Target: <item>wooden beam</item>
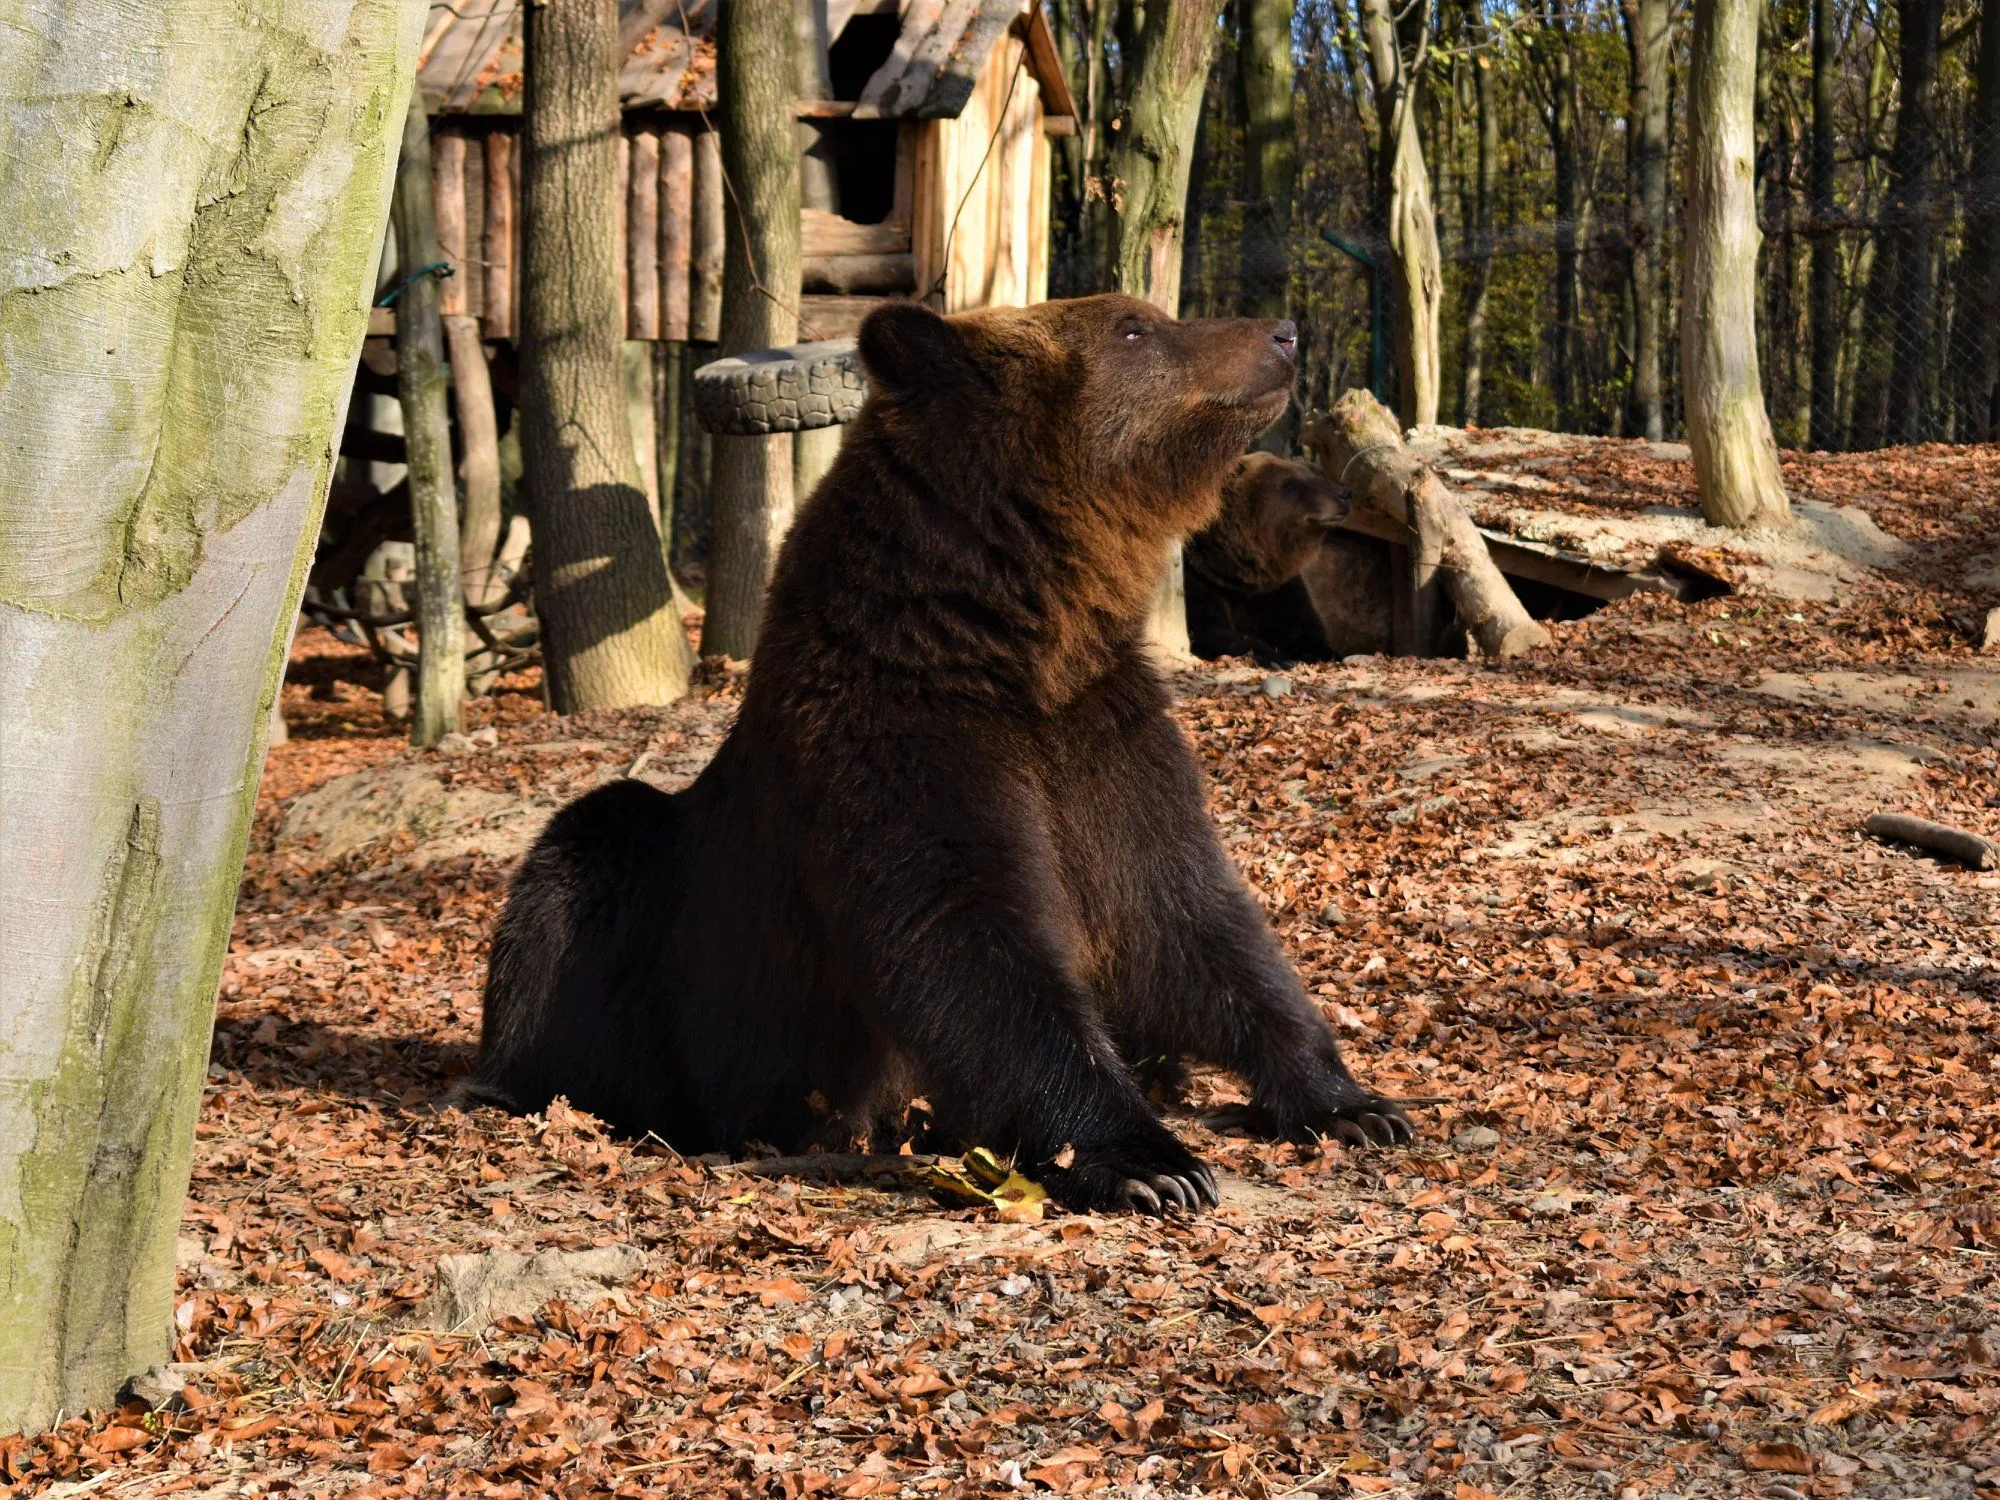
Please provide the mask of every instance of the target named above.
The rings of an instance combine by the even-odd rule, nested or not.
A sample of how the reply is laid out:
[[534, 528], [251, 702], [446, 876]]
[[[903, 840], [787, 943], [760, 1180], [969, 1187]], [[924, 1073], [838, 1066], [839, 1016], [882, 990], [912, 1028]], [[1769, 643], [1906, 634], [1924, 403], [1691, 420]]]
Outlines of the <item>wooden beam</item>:
[[693, 141], [686, 130], [669, 128], [661, 135], [659, 202], [660, 337], [677, 342], [689, 338], [691, 245], [693, 200]]
[[860, 224], [837, 215], [806, 208], [801, 215], [801, 254], [808, 258], [820, 256], [872, 254], [908, 254], [911, 249], [911, 230], [908, 222], [891, 219], [878, 224]]
[[452, 274], [442, 279], [440, 314], [447, 317], [466, 313], [465, 281], [468, 274], [466, 209], [464, 185], [465, 137], [455, 132], [438, 131], [433, 138], [432, 165], [432, 190], [436, 231], [441, 258], [451, 266]]
[[660, 171], [661, 137], [656, 133], [643, 129], [631, 138], [627, 204], [627, 337], [648, 341], [661, 337], [659, 253], [660, 249]]
[[511, 338], [514, 333], [514, 246], [517, 196], [516, 139], [511, 130], [494, 129], [486, 137], [484, 154], [485, 190], [483, 325], [488, 338]]
[[724, 257], [724, 194], [719, 137], [714, 130], [697, 130], [693, 137], [693, 203], [691, 241], [690, 303], [688, 339], [712, 343], [719, 338]]

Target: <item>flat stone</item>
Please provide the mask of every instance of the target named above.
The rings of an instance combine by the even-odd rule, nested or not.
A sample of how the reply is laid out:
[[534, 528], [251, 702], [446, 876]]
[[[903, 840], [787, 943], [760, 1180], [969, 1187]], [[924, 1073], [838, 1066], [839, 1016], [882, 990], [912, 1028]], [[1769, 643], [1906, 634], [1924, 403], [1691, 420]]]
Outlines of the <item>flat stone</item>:
[[1489, 1126], [1477, 1125], [1459, 1130], [1452, 1138], [1452, 1145], [1461, 1150], [1473, 1150], [1488, 1149], [1498, 1146], [1502, 1139], [1501, 1133]]

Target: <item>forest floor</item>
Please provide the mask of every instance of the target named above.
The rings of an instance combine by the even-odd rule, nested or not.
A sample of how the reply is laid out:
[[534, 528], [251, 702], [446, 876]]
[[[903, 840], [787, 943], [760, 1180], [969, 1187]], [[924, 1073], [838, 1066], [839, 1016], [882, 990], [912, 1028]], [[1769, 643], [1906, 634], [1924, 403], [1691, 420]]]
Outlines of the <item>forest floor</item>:
[[[612, 776], [684, 784], [726, 730], [741, 678], [710, 667], [695, 698], [668, 710], [547, 717], [527, 676], [477, 706], [456, 753], [412, 752], [380, 712], [377, 668], [318, 629], [301, 632], [284, 701], [293, 738], [270, 753], [224, 981], [181, 1246], [176, 1397], [0, 1445], [0, 1474], [46, 1494], [910, 1496], [1060, 1492], [1136, 1496], [1867, 1496], [2000, 1497], [2000, 875], [1953, 868], [1860, 834], [1866, 813], [1896, 809], [2000, 836], [2000, 659], [1972, 646], [2000, 591], [2000, 452], [1946, 448], [1787, 462], [1795, 493], [1858, 506], [1911, 548], [1897, 567], [1808, 602], [1745, 593], [1684, 607], [1641, 595], [1555, 629], [1554, 647], [1506, 666], [1370, 659], [1271, 675], [1242, 663], [1179, 674], [1177, 712], [1212, 772], [1217, 821], [1363, 1079], [1420, 1105], [1412, 1150], [1277, 1147], [1244, 1133], [1235, 1081], [1204, 1073], [1170, 1118], [1226, 1175], [1220, 1211], [1164, 1221], [1049, 1213], [1037, 1223], [944, 1206], [902, 1180], [763, 1179], [619, 1138], [564, 1107], [526, 1120], [450, 1102], [475, 1044], [484, 955], [512, 859], [550, 807]], [[1608, 443], [1555, 467], [1609, 509], [1688, 495], [1686, 465]], [[496, 1300], [471, 1313], [433, 1297], [444, 1256], [453, 1286], [494, 1271]], [[596, 1249], [610, 1253], [532, 1268], [494, 1255]]]

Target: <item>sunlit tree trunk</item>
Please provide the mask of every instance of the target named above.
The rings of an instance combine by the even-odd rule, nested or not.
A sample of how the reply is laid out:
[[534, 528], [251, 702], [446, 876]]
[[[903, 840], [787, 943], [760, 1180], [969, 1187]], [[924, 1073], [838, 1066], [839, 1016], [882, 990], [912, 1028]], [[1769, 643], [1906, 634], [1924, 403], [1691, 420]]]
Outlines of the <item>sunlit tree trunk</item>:
[[411, 732], [412, 744], [428, 747], [457, 728], [465, 689], [464, 620], [456, 491], [451, 449], [447, 372], [439, 281], [425, 269], [442, 261], [434, 210], [429, 133], [422, 98], [414, 98], [407, 113], [391, 214], [406, 280], [395, 302], [398, 395], [403, 415], [414, 545], [420, 657]]
[[[721, 355], [794, 343], [800, 290], [800, 161], [793, 118], [796, 38], [791, 0], [729, 0], [719, 16], [718, 87], [723, 112], [722, 165], [734, 192], [727, 198]], [[704, 654], [748, 659], [754, 651], [766, 584], [794, 506], [792, 434], [718, 437], [713, 440], [710, 501], [710, 556], [702, 646]]]
[[1368, 55], [1382, 145], [1383, 202], [1394, 290], [1400, 419], [1409, 427], [1438, 421], [1440, 390], [1441, 256], [1418, 128], [1416, 63], [1406, 59], [1397, 35], [1392, 0], [1360, 0], [1361, 29]]
[[534, 531], [536, 603], [543, 625], [546, 684], [556, 711], [673, 701], [687, 691], [693, 656], [674, 605], [655, 520], [634, 455], [619, 364], [625, 325], [620, 299], [619, 104], [616, 85], [617, 0], [545, 0], [526, 9], [526, 80], [523, 117], [522, 425], [524, 473]]
[[1672, 45], [1670, 0], [1621, 0], [1629, 61], [1628, 131], [1632, 173], [1627, 228], [1633, 331], [1631, 383], [1628, 394], [1628, 429], [1655, 442], [1664, 437], [1661, 260], [1665, 238], [1668, 183], [1668, 71]]
[[1682, 378], [1687, 425], [1703, 516], [1713, 525], [1744, 528], [1784, 524], [1790, 513], [1761, 389], [1755, 332], [1757, 239], [1753, 174], [1757, 7], [1753, 0], [1696, 0], [1688, 88]]
[[1294, 69], [1292, 48], [1293, 0], [1242, 0], [1239, 6], [1238, 81], [1244, 120], [1240, 311], [1249, 316], [1284, 317], [1289, 309], [1289, 249], [1297, 164]]
[[12, 291], [0, 308], [0, 914], [0, 1433], [43, 1428], [59, 1415], [108, 1406], [127, 1377], [169, 1357], [175, 1248], [219, 980], [271, 713], [363, 337], [424, 9], [408, 0], [330, 0], [297, 26], [284, 11], [164, 1], [140, 8], [69, 0], [40, 6], [0, 52], [6, 169], [0, 172], [0, 226]]

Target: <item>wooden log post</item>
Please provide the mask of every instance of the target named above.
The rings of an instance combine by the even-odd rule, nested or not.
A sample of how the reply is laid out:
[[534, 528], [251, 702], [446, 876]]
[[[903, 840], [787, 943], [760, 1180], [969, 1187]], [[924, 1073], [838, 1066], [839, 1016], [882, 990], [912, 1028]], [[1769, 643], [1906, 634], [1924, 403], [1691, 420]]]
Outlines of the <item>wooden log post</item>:
[[502, 503], [498, 424], [491, 380], [479, 320], [467, 314], [443, 318], [463, 455], [459, 472], [463, 498], [460, 526], [460, 573], [467, 601], [478, 608], [496, 604], [506, 591], [506, 582], [495, 569], [502, 533]]
[[719, 134], [712, 130], [698, 130], [692, 138], [693, 172], [689, 329], [688, 340], [713, 344], [720, 338], [725, 254], [725, 195]]
[[509, 132], [495, 129], [486, 139], [484, 152], [485, 196], [483, 311], [486, 335], [492, 338], [514, 337], [515, 137]]
[[660, 161], [660, 135], [643, 130], [631, 137], [627, 206], [627, 338], [650, 341], [660, 337], [659, 211]]
[[1504, 660], [1550, 642], [1549, 633], [1529, 615], [1491, 557], [1471, 518], [1430, 467], [1405, 447], [1396, 417], [1369, 392], [1350, 389], [1329, 412], [1309, 415], [1300, 436], [1326, 475], [1350, 487], [1356, 504], [1369, 506], [1411, 531], [1412, 586], [1420, 586], [1432, 569], [1455, 606], [1459, 621], [1484, 655]]

